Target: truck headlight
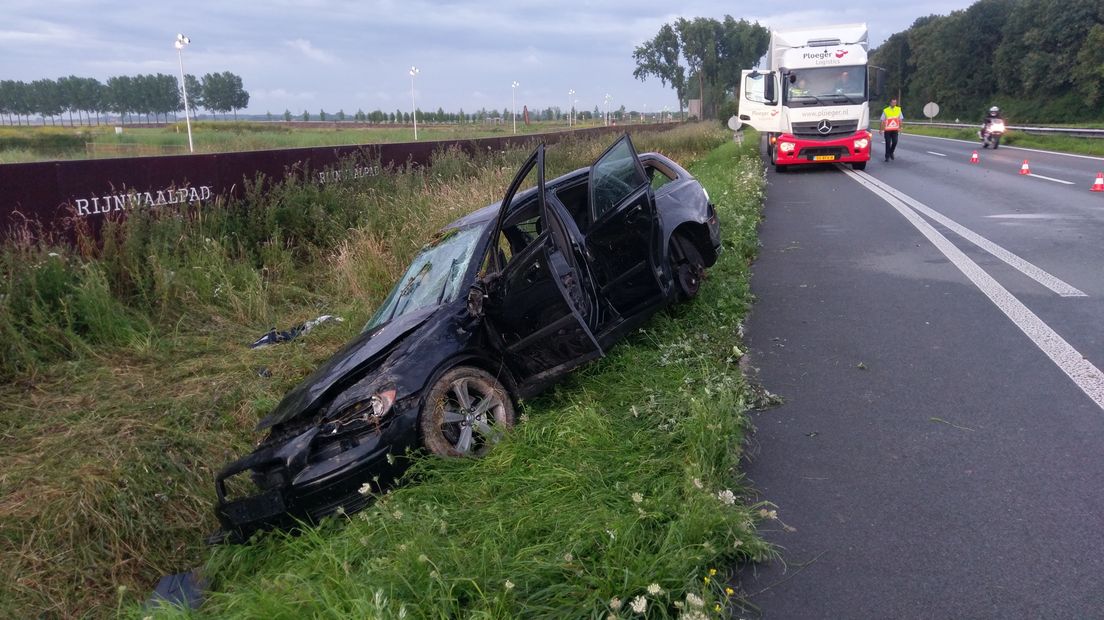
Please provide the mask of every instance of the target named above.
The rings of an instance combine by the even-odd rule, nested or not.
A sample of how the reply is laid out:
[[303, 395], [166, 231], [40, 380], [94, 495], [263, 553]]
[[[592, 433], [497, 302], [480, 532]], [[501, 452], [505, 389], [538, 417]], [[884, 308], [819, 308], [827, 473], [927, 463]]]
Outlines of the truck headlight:
[[866, 137], [854, 140], [854, 149], [858, 150], [867, 148], [869, 145], [869, 141]]
[[795, 143], [782, 141], [778, 145], [779, 150], [784, 153], [792, 153], [796, 147]]

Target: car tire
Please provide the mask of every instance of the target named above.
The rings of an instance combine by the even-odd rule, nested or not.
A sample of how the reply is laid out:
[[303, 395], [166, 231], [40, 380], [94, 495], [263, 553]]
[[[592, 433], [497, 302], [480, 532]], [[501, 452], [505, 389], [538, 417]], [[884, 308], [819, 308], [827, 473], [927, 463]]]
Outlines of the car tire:
[[669, 265], [679, 300], [690, 300], [698, 295], [705, 270], [705, 262], [699, 250], [691, 240], [680, 234], [675, 234], [669, 243], [668, 256]]
[[852, 165], [853, 170], [860, 171], [864, 171], [868, 162], [853, 162]]
[[515, 412], [511, 398], [499, 380], [480, 368], [460, 365], [444, 373], [434, 382], [423, 403], [419, 418], [419, 424], [424, 446], [434, 454], [447, 457], [483, 456], [501, 437], [503, 431], [514, 426]]

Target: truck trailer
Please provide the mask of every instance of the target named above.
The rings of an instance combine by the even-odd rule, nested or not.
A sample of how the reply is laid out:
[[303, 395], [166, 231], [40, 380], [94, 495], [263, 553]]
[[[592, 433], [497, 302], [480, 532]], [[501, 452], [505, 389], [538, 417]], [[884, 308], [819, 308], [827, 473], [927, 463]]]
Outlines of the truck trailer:
[[[870, 123], [868, 65], [868, 29], [865, 23], [785, 30], [772, 30], [767, 57], [769, 68], [742, 71], [738, 113], [740, 120], [765, 134], [771, 163], [779, 173], [796, 164], [850, 163], [855, 170], [863, 170], [871, 157], [872, 135], [869, 129]], [[874, 82], [881, 85], [880, 74]]]

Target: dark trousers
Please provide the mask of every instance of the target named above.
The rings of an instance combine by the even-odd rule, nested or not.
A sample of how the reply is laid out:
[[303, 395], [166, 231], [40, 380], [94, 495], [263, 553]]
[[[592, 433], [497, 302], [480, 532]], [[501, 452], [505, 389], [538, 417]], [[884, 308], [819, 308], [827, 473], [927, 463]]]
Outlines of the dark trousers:
[[898, 141], [898, 131], [883, 131], [885, 142], [885, 155], [886, 159], [894, 159], [894, 154]]

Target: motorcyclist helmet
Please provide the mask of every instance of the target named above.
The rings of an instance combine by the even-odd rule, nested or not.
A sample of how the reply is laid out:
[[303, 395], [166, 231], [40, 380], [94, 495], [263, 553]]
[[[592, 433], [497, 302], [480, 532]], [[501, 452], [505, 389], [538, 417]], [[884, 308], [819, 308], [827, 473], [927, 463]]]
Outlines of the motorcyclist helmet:
[[1000, 111], [999, 107], [995, 106], [992, 106], [989, 110], [989, 115], [994, 117], [999, 115]]

